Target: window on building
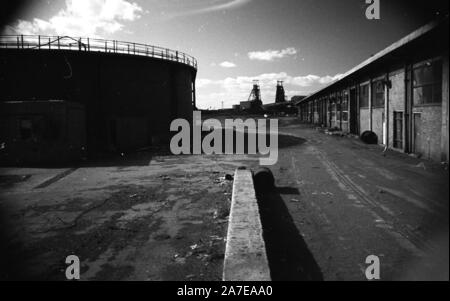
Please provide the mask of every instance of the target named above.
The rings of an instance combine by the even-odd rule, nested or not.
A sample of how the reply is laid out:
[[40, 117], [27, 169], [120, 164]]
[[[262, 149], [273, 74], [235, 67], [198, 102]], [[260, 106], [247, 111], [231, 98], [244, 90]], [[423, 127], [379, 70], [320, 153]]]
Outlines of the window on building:
[[311, 122], [312, 122], [311, 115], [313, 112], [313, 104], [314, 103], [310, 102], [308, 104], [308, 121]]
[[369, 85], [367, 84], [360, 86], [360, 108], [369, 108]]
[[336, 119], [336, 101], [337, 100], [333, 99], [331, 105], [331, 115], [332, 121], [335, 121]]
[[399, 149], [403, 149], [403, 112], [394, 112], [394, 148]]
[[384, 107], [385, 103], [385, 94], [383, 80], [377, 80], [372, 83], [372, 107], [377, 108]]
[[341, 107], [342, 103], [342, 94], [339, 92], [337, 95], [336, 109], [337, 113], [337, 121], [341, 121], [342, 105]]
[[413, 93], [414, 105], [439, 104], [442, 102], [442, 77], [443, 69], [441, 60], [437, 60], [433, 61], [429, 61], [418, 64], [414, 66], [413, 73]]
[[348, 122], [348, 108], [349, 96], [348, 91], [344, 91], [343, 95], [342, 104], [342, 121], [344, 122]]

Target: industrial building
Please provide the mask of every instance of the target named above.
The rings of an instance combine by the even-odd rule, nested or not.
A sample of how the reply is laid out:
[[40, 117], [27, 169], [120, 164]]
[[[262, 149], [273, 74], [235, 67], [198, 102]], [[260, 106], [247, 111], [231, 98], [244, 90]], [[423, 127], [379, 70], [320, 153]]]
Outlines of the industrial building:
[[[177, 118], [192, 119], [192, 112], [196, 105], [195, 94], [195, 82], [197, 71], [197, 61], [192, 57], [181, 52], [149, 45], [124, 42], [82, 38], [37, 36], [0, 36], [0, 129], [0, 164], [32, 164], [61, 163], [75, 156], [55, 155], [65, 153], [70, 149], [72, 153], [85, 153], [90, 156], [111, 152], [127, 151], [162, 143], [170, 138], [170, 122]], [[76, 107], [78, 113], [74, 115], [70, 113], [67, 118], [59, 118], [58, 110], [65, 110]], [[59, 129], [76, 128], [63, 136]], [[60, 145], [54, 149], [48, 145]], [[59, 131], [62, 135], [51, 135]]]
[[449, 162], [449, 130], [448, 126], [449, 114], [449, 35], [448, 15], [422, 27], [378, 53], [344, 74], [342, 78], [297, 103], [301, 121], [357, 135], [369, 131], [376, 134], [379, 143], [391, 149], [413, 154], [438, 162]]
[[276, 91], [275, 102], [270, 104], [263, 104], [261, 94], [261, 88], [258, 80], [253, 80], [253, 86], [248, 101], [244, 101], [237, 105], [233, 105], [233, 110], [250, 111], [262, 113], [262, 112], [271, 113], [283, 113], [296, 114], [297, 110], [287, 101], [283, 84], [283, 81], [277, 81]]

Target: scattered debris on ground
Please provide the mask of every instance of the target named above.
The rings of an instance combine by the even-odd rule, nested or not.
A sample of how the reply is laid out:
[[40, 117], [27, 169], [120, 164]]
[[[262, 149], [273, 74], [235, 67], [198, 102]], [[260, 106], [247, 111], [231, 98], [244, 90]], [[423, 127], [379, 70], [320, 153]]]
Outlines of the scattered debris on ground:
[[[228, 172], [235, 169], [234, 165], [218, 168], [215, 160], [209, 159], [211, 168], [218, 170], [213, 175], [223, 174], [218, 180], [204, 167], [206, 158], [200, 158], [203, 165], [200, 169], [191, 157], [159, 157], [149, 166], [149, 160], [144, 158], [145, 153], [139, 153], [147, 164], [126, 166], [123, 161], [117, 168], [80, 168], [66, 177], [61, 178], [40, 190], [19, 191], [2, 204], [2, 213], [7, 212], [11, 223], [20, 229], [21, 235], [14, 237], [14, 241], [0, 241], [15, 253], [9, 260], [13, 262], [22, 262], [33, 269], [2, 271], [0, 278], [6, 280], [18, 279], [65, 280], [65, 257], [76, 254], [81, 259], [81, 275], [83, 280], [157, 280], [180, 281], [187, 279], [199, 281], [212, 280], [221, 280], [229, 212], [230, 208], [233, 176]], [[30, 180], [31, 176], [2, 176], [0, 183], [4, 189], [16, 189]], [[21, 200], [22, 207], [16, 208], [17, 200]], [[30, 194], [32, 202], [23, 202]]]

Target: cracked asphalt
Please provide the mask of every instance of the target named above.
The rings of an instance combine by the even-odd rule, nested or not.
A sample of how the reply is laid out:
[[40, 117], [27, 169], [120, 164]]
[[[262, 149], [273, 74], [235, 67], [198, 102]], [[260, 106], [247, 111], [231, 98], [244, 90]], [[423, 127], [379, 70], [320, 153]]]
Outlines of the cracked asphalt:
[[[74, 254], [80, 256], [82, 280], [217, 280], [221, 278], [232, 183], [223, 179], [224, 175], [233, 173], [237, 167], [245, 165], [253, 169], [258, 168], [259, 158], [252, 156], [154, 156], [144, 153], [137, 156], [130, 156], [105, 164], [73, 168], [51, 169], [0, 168], [0, 195], [2, 270], [1, 279], [64, 280], [65, 257]], [[448, 280], [449, 201], [448, 170], [446, 166], [415, 158], [393, 151], [384, 152], [381, 146], [365, 145], [357, 138], [331, 136], [291, 118], [280, 119], [280, 146], [278, 163], [271, 167], [276, 179], [277, 189], [264, 200], [261, 211], [273, 280], [365, 280], [366, 258], [370, 255], [379, 256], [381, 264], [381, 280]]]
[[[301, 273], [312, 273], [324, 280], [365, 280], [366, 258], [370, 255], [379, 256], [381, 264], [381, 280], [448, 280], [449, 258], [448, 242], [449, 238], [449, 202], [448, 169], [443, 165], [410, 157], [404, 154], [391, 151], [383, 153], [383, 147], [363, 144], [359, 139], [348, 137], [329, 136], [318, 130], [305, 125], [299, 125], [295, 120], [283, 120], [280, 129], [281, 134], [291, 135], [305, 139], [305, 143], [280, 150], [280, 156], [277, 165], [272, 167], [278, 186], [290, 188], [288, 192], [280, 193], [289, 215], [311, 255], [307, 260], [311, 260], [318, 271], [302, 269], [302, 263], [299, 267]], [[281, 274], [280, 279], [294, 279], [290, 276]], [[285, 249], [290, 249], [289, 243]]]
[[225, 175], [232, 174], [245, 158], [212, 156], [152, 156], [147, 153], [126, 156], [119, 162], [77, 168], [53, 169], [2, 168], [1, 175], [0, 207], [2, 230], [0, 234], [2, 255], [0, 278], [4, 280], [65, 280], [66, 256], [77, 255], [81, 262], [81, 280], [165, 280], [172, 281], [221, 280], [232, 183], [224, 179]]

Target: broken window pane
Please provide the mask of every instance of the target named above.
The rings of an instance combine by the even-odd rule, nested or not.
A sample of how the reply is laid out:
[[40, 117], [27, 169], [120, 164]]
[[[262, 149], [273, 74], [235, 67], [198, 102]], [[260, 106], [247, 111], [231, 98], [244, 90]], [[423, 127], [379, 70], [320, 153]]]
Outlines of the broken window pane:
[[368, 108], [369, 106], [369, 84], [368, 86], [367, 84], [360, 87], [360, 107], [363, 108]]
[[442, 75], [443, 71], [442, 64], [442, 60], [437, 60], [439, 61], [427, 62], [414, 69], [413, 74], [413, 83], [414, 87], [413, 98], [414, 105], [437, 104], [442, 102]]

